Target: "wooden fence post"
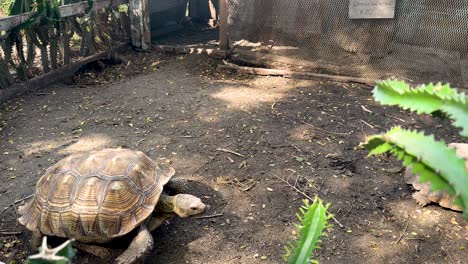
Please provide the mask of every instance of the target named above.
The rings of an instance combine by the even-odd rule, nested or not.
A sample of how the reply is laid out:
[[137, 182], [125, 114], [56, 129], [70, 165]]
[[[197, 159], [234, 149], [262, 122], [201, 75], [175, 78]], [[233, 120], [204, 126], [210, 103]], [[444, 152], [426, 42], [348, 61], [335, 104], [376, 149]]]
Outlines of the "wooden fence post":
[[220, 19], [219, 26], [219, 30], [220, 38], [219, 45], [221, 50], [226, 50], [226, 52], [229, 48], [228, 29], [228, 18], [229, 14], [228, 9], [228, 5], [227, 0], [219, 0]]
[[151, 36], [150, 17], [149, 0], [130, 0], [129, 3], [130, 15], [131, 27], [131, 31], [132, 45], [137, 48], [141, 48], [143, 50], [150, 50], [151, 46]]

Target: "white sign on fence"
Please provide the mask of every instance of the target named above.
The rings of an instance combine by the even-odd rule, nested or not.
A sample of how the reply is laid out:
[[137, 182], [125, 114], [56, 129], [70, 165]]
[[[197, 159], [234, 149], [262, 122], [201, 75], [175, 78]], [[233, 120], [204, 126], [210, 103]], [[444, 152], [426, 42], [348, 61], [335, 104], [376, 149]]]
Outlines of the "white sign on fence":
[[395, 14], [395, 6], [396, 0], [349, 0], [349, 19], [375, 19], [394, 18]]

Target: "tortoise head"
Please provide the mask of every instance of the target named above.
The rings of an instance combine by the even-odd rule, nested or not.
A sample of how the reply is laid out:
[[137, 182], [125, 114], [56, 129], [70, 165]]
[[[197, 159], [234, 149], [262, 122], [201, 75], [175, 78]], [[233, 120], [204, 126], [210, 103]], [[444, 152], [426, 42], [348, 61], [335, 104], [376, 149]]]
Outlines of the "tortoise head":
[[198, 197], [188, 194], [179, 194], [174, 197], [174, 203], [173, 205], [174, 211], [179, 217], [184, 218], [204, 213], [207, 208], [207, 207]]

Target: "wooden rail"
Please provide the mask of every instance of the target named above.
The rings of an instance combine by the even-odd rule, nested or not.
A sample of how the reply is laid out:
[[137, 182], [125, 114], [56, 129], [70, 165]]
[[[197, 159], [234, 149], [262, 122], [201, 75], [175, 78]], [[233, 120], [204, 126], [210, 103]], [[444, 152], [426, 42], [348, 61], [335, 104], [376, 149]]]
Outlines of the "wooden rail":
[[[44, 24], [30, 32], [26, 32], [22, 29], [17, 32], [13, 32], [14, 28], [36, 15], [35, 11], [18, 15], [0, 18], [0, 32], [3, 32], [5, 41], [0, 47], [0, 96], [2, 101], [28, 91], [32, 87], [38, 87], [38, 83], [48, 83], [45, 79], [49, 78], [51, 82], [57, 79], [57, 75], [73, 74], [76, 68], [93, 60], [99, 59], [101, 55], [120, 44], [128, 45], [131, 28], [130, 25], [129, 12], [116, 12], [120, 5], [127, 4], [131, 1], [148, 1], [146, 0], [94, 0], [90, 5], [88, 1], [79, 0], [80, 2], [59, 7], [61, 27], [57, 30], [47, 30], [54, 25]], [[79, 18], [89, 13], [89, 19], [83, 20]], [[72, 40], [72, 36], [77, 36], [77, 40]], [[20, 79], [22, 83], [14, 85]], [[73, 57], [75, 61], [71, 62]], [[29, 37], [25, 37], [27, 33]]]
[[45, 88], [58, 81], [63, 80], [70, 77], [74, 74], [83, 66], [87, 64], [100, 59], [111, 58], [116, 58], [116, 54], [122, 51], [128, 46], [128, 42], [124, 44], [121, 44], [109, 50], [99, 52], [95, 54], [81, 59], [69, 65], [65, 65], [65, 66], [53, 71], [38, 76], [34, 78], [21, 83], [16, 84], [4, 90], [0, 90], [0, 104], [2, 104], [13, 98], [17, 97], [23, 94]]
[[[28, 12], [28, 13], [0, 18], [0, 31], [7, 31], [26, 21], [35, 13], [33, 12]], [[83, 1], [78, 3], [60, 6], [59, 9], [61, 17], [68, 17], [72, 16], [85, 14], [89, 6], [87, 1]], [[108, 7], [116, 7], [123, 4], [128, 4], [129, 0], [97, 0], [93, 2], [92, 10], [99, 10]]]

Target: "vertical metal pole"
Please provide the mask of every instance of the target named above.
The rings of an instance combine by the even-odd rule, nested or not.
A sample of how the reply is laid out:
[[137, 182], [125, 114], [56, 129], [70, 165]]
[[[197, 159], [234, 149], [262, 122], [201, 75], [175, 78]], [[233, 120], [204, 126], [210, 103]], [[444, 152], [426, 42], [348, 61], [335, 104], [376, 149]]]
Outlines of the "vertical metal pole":
[[129, 3], [130, 12], [131, 30], [132, 45], [137, 48], [141, 48], [143, 50], [149, 50], [151, 47], [151, 36], [150, 19], [150, 15], [149, 0], [130, 0]]
[[142, 49], [145, 50], [151, 50], [151, 35], [150, 14], [150, 5], [149, 0], [141, 0], [142, 2], [143, 9], [142, 24]]
[[219, 31], [220, 37], [219, 46], [220, 44], [220, 49], [223, 50], [227, 51], [229, 49], [228, 28], [228, 18], [229, 14], [228, 9], [228, 5], [227, 0], [219, 0], [220, 18], [220, 22], [219, 27], [220, 25]]

